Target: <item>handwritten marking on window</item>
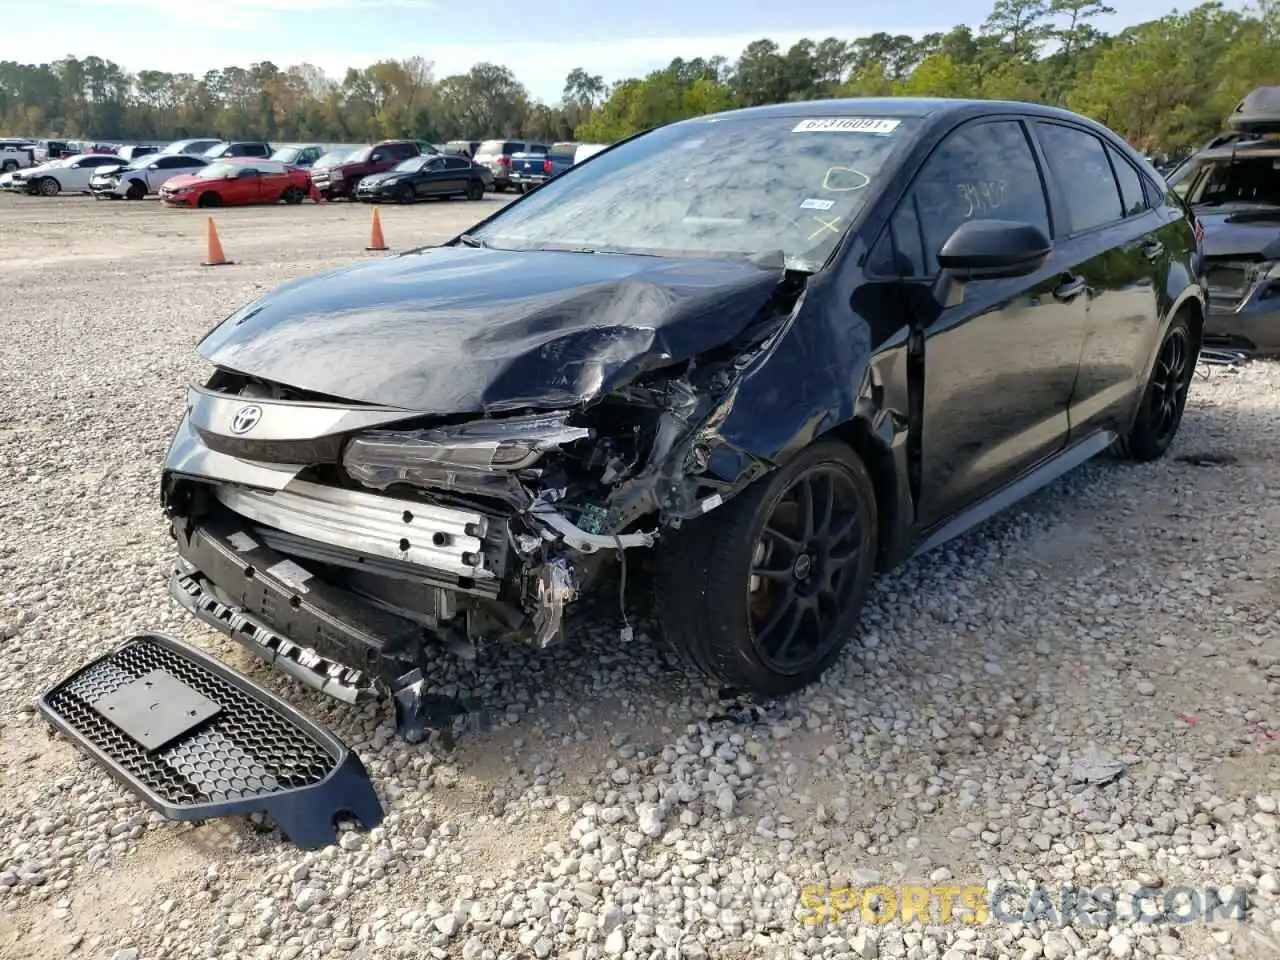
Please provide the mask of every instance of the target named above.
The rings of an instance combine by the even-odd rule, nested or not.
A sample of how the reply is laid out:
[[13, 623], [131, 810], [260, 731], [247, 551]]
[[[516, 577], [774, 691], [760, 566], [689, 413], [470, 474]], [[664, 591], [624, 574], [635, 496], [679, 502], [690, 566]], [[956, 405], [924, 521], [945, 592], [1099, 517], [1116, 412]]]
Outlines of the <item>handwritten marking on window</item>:
[[850, 192], [865, 188], [870, 182], [871, 178], [864, 173], [852, 168], [840, 166], [833, 166], [826, 171], [822, 185], [822, 189], [833, 192]]
[[988, 214], [1001, 208], [1005, 202], [1006, 184], [1002, 179], [997, 181], [961, 182], [956, 184], [958, 198], [965, 208], [963, 215], [965, 219]]
[[839, 216], [828, 218], [819, 217], [815, 216], [813, 219], [820, 224], [819, 228], [812, 233], [807, 240], [813, 240], [828, 231], [835, 233], [839, 233], [839, 225], [844, 217]]

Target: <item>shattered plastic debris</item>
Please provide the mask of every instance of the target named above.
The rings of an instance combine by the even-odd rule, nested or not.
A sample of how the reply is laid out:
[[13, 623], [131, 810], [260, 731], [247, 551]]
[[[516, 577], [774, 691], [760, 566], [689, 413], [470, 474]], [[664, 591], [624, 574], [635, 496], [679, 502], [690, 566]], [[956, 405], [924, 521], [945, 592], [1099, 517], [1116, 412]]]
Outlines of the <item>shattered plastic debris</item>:
[[536, 590], [537, 608], [533, 618], [536, 638], [539, 647], [545, 648], [553, 642], [560, 634], [565, 606], [576, 598], [577, 593], [572, 574], [566, 561], [561, 558], [555, 558], [542, 565], [537, 572]]
[[1095, 748], [1090, 748], [1071, 766], [1071, 779], [1077, 783], [1088, 783], [1098, 785], [1105, 785], [1119, 778], [1126, 770], [1125, 764], [1113, 758], [1108, 754]]

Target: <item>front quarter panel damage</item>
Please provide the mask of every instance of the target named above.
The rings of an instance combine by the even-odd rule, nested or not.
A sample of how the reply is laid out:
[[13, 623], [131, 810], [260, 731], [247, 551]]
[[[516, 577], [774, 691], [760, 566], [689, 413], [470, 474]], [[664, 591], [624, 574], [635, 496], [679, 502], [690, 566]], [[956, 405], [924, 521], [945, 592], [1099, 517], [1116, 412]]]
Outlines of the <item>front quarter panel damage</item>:
[[623, 526], [653, 509], [664, 525], [673, 526], [712, 510], [822, 436], [835, 432], [849, 440], [851, 424], [885, 456], [904, 454], [908, 423], [908, 402], [905, 371], [907, 326], [875, 328], [861, 317], [884, 314], [856, 301], [866, 293], [842, 288], [838, 279], [829, 275], [813, 278], [765, 336], [725, 359], [703, 357], [686, 374], [667, 380], [660, 394], [661, 409], [648, 462], [634, 477], [616, 488], [611, 498], [616, 523]]

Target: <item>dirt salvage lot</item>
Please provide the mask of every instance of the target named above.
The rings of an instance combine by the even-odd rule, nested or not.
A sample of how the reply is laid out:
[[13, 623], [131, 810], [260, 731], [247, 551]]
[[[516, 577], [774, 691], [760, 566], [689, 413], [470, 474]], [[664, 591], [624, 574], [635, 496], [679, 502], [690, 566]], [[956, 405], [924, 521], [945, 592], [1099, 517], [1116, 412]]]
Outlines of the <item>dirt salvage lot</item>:
[[[1174, 455], [1155, 466], [1095, 463], [955, 544], [878, 582], [860, 639], [820, 686], [757, 715], [726, 709], [711, 686], [665, 665], [647, 627], [625, 647], [612, 614], [580, 615], [566, 644], [543, 655], [487, 649], [475, 665], [440, 659], [440, 683], [497, 708], [494, 729], [465, 736], [451, 757], [394, 741], [389, 708], [350, 711], [286, 681], [180, 613], [164, 589], [172, 549], [158, 507], [159, 465], [179, 416], [184, 385], [204, 374], [192, 346], [219, 318], [279, 282], [368, 254], [369, 207], [342, 204], [218, 211], [217, 224], [232, 267], [204, 269], [205, 216], [140, 204], [0, 196], [0, 651], [0, 957], [29, 958], [612, 957], [1096, 958], [1101, 957], [1280, 957], [1280, 552], [1280, 366], [1201, 371]], [[82, 661], [141, 628], [193, 639], [328, 724], [363, 756], [389, 811], [383, 827], [311, 855], [247, 820], [179, 826], [157, 819], [64, 743], [50, 737], [30, 702]], [[822, 924], [799, 889], [887, 886], [896, 903], [911, 882], [930, 888], [929, 921], [866, 923], [855, 909]], [[493, 199], [382, 208], [386, 240], [397, 249], [443, 240], [498, 207]], [[1014, 889], [984, 923], [943, 920], [941, 888], [1005, 883]], [[1118, 888], [1119, 917], [1091, 922], [1062, 902], [1062, 886]], [[1196, 918], [1207, 887], [1248, 891], [1245, 920]], [[1013, 922], [1038, 883], [1046, 888], [1036, 923]], [[1176, 886], [1196, 893], [1189, 907], [1169, 898], [1183, 924], [1156, 915]], [[1150, 886], [1143, 922], [1130, 922], [1131, 890]]]

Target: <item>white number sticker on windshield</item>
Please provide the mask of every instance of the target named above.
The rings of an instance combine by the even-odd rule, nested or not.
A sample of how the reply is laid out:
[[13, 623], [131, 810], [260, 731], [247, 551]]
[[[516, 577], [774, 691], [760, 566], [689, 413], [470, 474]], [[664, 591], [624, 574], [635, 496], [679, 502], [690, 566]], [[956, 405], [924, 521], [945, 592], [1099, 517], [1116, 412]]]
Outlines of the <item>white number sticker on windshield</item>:
[[802, 121], [793, 128], [792, 133], [809, 132], [836, 132], [859, 133], [878, 135], [889, 135], [900, 125], [900, 120], [880, 118], [811, 118]]

